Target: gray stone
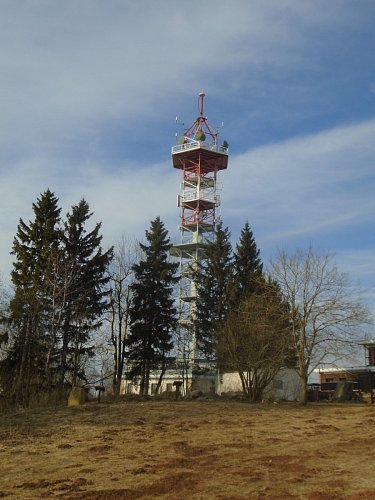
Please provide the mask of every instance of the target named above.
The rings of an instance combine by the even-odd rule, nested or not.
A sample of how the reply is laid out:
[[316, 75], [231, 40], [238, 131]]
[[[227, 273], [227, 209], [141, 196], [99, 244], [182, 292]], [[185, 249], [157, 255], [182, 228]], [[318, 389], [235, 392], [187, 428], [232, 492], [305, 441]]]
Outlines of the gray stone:
[[203, 395], [202, 391], [198, 390], [192, 390], [190, 393], [190, 397], [194, 399], [198, 398], [199, 397]]

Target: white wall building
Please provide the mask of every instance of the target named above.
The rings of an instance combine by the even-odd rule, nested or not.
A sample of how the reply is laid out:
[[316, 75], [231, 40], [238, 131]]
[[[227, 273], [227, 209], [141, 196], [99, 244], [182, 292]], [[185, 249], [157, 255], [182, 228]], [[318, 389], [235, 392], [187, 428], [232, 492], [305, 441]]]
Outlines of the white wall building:
[[[184, 388], [188, 386], [188, 392], [191, 390], [199, 390], [204, 394], [211, 395], [215, 394], [220, 395], [230, 392], [242, 392], [242, 386], [240, 378], [237, 372], [227, 373], [220, 373], [211, 371], [211, 373], [189, 374], [188, 384], [182, 383], [181, 371], [168, 369], [165, 374], [160, 389], [160, 393], [171, 393], [176, 391], [176, 384], [181, 384], [181, 391], [184, 396], [186, 392]], [[301, 380], [296, 371], [288, 368], [285, 368], [280, 370], [276, 377], [265, 391], [264, 396], [265, 399], [292, 401], [297, 401], [300, 393], [301, 385]], [[132, 380], [123, 379], [121, 389], [121, 394], [128, 395], [135, 395], [139, 394], [139, 384], [136, 379]], [[149, 395], [155, 395], [160, 373], [158, 370], [150, 373]]]
[[[271, 399], [277, 401], [296, 401], [298, 400], [301, 388], [301, 380], [296, 370], [288, 368], [282, 368], [279, 372], [268, 388], [264, 391], [264, 399]], [[224, 373], [219, 375], [216, 391], [219, 395], [228, 392], [242, 392], [242, 385], [238, 372], [233, 372], [231, 373]]]

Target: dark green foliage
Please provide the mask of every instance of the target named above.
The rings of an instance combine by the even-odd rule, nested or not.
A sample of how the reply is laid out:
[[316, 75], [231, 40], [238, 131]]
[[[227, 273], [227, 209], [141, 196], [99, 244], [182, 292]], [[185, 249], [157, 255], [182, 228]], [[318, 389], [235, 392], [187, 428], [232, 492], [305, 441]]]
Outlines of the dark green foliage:
[[112, 248], [103, 253], [101, 246], [102, 237], [99, 233], [102, 223], [97, 223], [92, 231], [87, 232], [86, 224], [92, 215], [87, 202], [83, 199], [77, 205], [73, 206], [71, 212], [67, 214], [67, 219], [64, 224], [63, 243], [66, 265], [64, 270], [67, 292], [63, 328], [61, 357], [60, 364], [60, 384], [63, 383], [66, 372], [70, 374], [69, 379], [74, 386], [78, 379], [83, 376], [81, 361], [93, 351], [87, 344], [90, 338], [90, 333], [101, 326], [103, 313], [108, 307], [108, 285], [109, 277], [106, 272], [114, 254]]
[[216, 333], [218, 325], [225, 319], [228, 309], [228, 296], [232, 273], [232, 249], [230, 241], [230, 233], [228, 228], [223, 228], [221, 221], [216, 228], [214, 241], [205, 247], [206, 259], [198, 265], [198, 269], [194, 271], [195, 282], [197, 291], [196, 334], [197, 347], [199, 351], [203, 353], [207, 359], [216, 359], [216, 352], [217, 342]]
[[63, 386], [66, 373], [70, 372], [70, 381], [74, 383], [80, 375], [84, 377], [79, 361], [89, 350], [87, 346], [90, 332], [100, 326], [100, 318], [106, 306], [106, 283], [105, 272], [112, 255], [112, 250], [103, 253], [100, 246], [99, 223], [92, 232], [86, 233], [85, 225], [90, 216], [88, 204], [83, 200], [68, 214], [66, 223], [61, 228], [59, 201], [51, 191], [47, 189], [33, 205], [34, 219], [27, 224], [21, 218], [13, 246], [14, 262], [11, 276], [14, 287], [14, 296], [10, 303], [8, 322], [8, 341], [3, 359], [0, 363], [0, 380], [8, 395], [14, 402], [27, 406], [31, 400], [51, 395], [57, 385]]
[[8, 354], [5, 361], [12, 374], [12, 384], [9, 388], [19, 403], [28, 404], [31, 392], [38, 392], [47, 387], [49, 381], [47, 376], [48, 364], [53, 353], [55, 337], [55, 332], [51, 330], [51, 314], [53, 314], [53, 300], [48, 292], [52, 278], [52, 256], [58, 251], [61, 234], [59, 227], [60, 219], [60, 208], [58, 208], [58, 200], [51, 191], [47, 189], [33, 205], [34, 219], [27, 225], [21, 218], [13, 245], [15, 260], [11, 277], [15, 290], [14, 298], [10, 301], [10, 319], [14, 332]]
[[172, 332], [176, 323], [176, 311], [173, 298], [174, 286], [178, 280], [175, 276], [179, 264], [169, 262], [168, 256], [171, 245], [167, 231], [158, 217], [151, 222], [150, 230], [146, 231], [147, 244], [140, 244], [144, 256], [140, 262], [133, 266], [134, 274], [134, 281], [132, 286], [133, 300], [130, 310], [130, 332], [127, 340], [128, 350], [128, 359], [133, 367], [133, 374], [140, 375], [141, 380], [140, 387], [141, 394], [148, 394], [150, 370], [157, 367], [165, 368], [167, 353], [172, 349]]
[[237, 308], [239, 303], [251, 294], [259, 290], [260, 283], [264, 283], [263, 272], [263, 266], [253, 234], [247, 221], [241, 232], [239, 241], [233, 254], [230, 242], [230, 231], [219, 223], [216, 228], [214, 241], [205, 247], [206, 259], [200, 263], [194, 272], [197, 294], [196, 336], [198, 349], [208, 359], [217, 359], [217, 333], [230, 310]]
[[247, 221], [241, 232], [239, 241], [234, 252], [233, 269], [233, 280], [231, 292], [231, 301], [234, 305], [250, 294], [256, 292], [259, 286], [260, 278], [262, 277], [263, 267], [260, 257], [260, 252], [257, 246], [251, 229]]

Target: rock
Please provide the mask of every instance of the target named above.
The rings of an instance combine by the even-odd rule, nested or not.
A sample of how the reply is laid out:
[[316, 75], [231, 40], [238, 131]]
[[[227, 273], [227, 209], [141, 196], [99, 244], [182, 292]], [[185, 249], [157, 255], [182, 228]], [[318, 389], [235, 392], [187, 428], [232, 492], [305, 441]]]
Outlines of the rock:
[[342, 381], [338, 382], [332, 398], [333, 401], [351, 401], [353, 398], [353, 384], [347, 381]]
[[75, 386], [73, 386], [70, 392], [68, 399], [68, 406], [77, 406], [83, 404], [85, 401], [85, 389], [81, 387]]
[[194, 399], [198, 398], [199, 397], [203, 395], [202, 391], [198, 390], [192, 390], [190, 393], [190, 397]]

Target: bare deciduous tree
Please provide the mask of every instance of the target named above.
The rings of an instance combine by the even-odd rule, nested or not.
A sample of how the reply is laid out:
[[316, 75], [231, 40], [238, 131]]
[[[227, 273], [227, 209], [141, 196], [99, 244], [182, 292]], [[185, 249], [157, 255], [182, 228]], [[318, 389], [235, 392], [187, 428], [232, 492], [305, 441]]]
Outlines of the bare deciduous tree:
[[88, 382], [87, 386], [92, 389], [98, 386], [104, 387], [107, 392], [111, 394], [113, 391], [113, 346], [108, 341], [107, 335], [108, 331], [99, 330], [101, 331], [97, 331], [93, 339], [95, 344], [95, 356], [92, 358], [87, 358], [85, 369], [85, 373], [87, 374]]
[[2, 345], [5, 345], [8, 340], [8, 332], [6, 326], [8, 315], [9, 303], [10, 299], [8, 291], [7, 291], [2, 277], [0, 273], [0, 360], [2, 357]]
[[272, 261], [270, 270], [273, 278], [278, 284], [282, 293], [290, 307], [290, 319], [295, 350], [297, 356], [298, 372], [302, 382], [300, 400], [303, 405], [307, 403], [307, 385], [308, 377], [317, 366], [323, 362], [337, 360], [345, 354], [350, 346], [354, 345], [363, 335], [362, 327], [369, 319], [369, 313], [359, 297], [353, 293], [353, 289], [346, 274], [339, 271], [331, 256], [327, 254], [317, 254], [311, 246], [306, 250], [298, 250], [290, 256], [284, 251], [280, 251], [277, 257]]
[[45, 319], [45, 327], [50, 333], [46, 349], [45, 371], [48, 391], [51, 392], [52, 385], [58, 384], [61, 399], [64, 395], [65, 378], [67, 370], [67, 358], [69, 342], [69, 338], [67, 330], [62, 328], [66, 313], [67, 305], [71, 297], [72, 290], [72, 286], [76, 278], [77, 272], [74, 260], [68, 258], [62, 249], [53, 250], [48, 258], [48, 263], [50, 271], [46, 277], [43, 286], [46, 297], [49, 297], [49, 307]]
[[257, 292], [251, 294], [242, 301], [236, 309], [230, 311], [219, 332], [219, 363], [222, 369], [237, 371], [241, 380], [245, 396], [251, 401], [260, 401], [264, 392], [281, 368], [290, 365], [293, 361], [291, 355], [291, 339], [287, 307], [282, 301], [280, 293], [275, 284], [262, 282], [259, 286]]
[[131, 285], [133, 277], [132, 267], [137, 260], [139, 245], [134, 241], [128, 238], [123, 235], [118, 243], [115, 247], [114, 257], [109, 270], [111, 291], [110, 296], [110, 309], [109, 314], [110, 336], [110, 342], [113, 348], [113, 391], [115, 395], [120, 395], [121, 381], [123, 375], [126, 355], [126, 341], [129, 324], [129, 309], [131, 301]]

